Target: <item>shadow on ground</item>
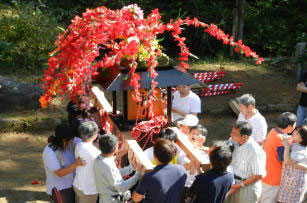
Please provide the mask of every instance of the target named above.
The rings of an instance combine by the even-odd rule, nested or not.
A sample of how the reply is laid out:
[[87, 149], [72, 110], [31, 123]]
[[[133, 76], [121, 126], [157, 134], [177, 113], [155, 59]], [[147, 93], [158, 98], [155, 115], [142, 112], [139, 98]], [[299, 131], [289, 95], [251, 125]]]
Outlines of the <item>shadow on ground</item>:
[[[16, 203], [35, 202], [49, 202], [48, 196], [47, 196], [45, 192], [34, 191], [20, 190], [12, 190], [8, 189], [10, 190], [0, 190], [0, 198], [2, 198], [3, 200], [0, 199], [0, 203], [5, 202], [12, 203]], [[18, 195], [15, 194], [19, 193], [18, 194]]]

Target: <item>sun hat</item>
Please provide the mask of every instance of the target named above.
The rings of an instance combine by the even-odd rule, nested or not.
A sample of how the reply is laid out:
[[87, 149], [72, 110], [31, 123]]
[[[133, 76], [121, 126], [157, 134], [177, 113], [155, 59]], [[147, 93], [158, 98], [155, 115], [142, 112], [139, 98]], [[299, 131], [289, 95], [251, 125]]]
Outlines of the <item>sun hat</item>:
[[196, 118], [198, 117], [192, 114], [187, 114], [184, 118], [183, 120], [177, 122], [178, 124], [191, 127], [194, 126], [196, 126], [198, 124], [199, 120], [200, 119]]

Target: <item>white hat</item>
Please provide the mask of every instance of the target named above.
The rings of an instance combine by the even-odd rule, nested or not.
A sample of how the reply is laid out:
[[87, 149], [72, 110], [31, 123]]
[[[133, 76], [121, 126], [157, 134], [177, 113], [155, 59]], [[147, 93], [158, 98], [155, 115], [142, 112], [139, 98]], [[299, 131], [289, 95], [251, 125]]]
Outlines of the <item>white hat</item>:
[[187, 114], [184, 118], [183, 120], [177, 122], [178, 124], [186, 126], [191, 126], [189, 127], [196, 126], [198, 124], [199, 120], [200, 119], [196, 118], [198, 117], [192, 114]]

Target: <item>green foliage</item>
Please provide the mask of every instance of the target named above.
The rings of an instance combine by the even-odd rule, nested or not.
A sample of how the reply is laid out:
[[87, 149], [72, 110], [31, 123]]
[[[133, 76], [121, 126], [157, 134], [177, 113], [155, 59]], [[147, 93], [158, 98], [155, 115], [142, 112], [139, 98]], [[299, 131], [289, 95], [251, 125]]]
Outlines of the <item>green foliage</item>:
[[28, 2], [10, 1], [11, 5], [7, 4], [0, 4], [0, 26], [1, 30], [0, 35], [0, 61], [1, 67], [23, 67], [31, 69], [41, 67], [47, 60], [49, 51], [52, 51], [54, 42], [59, 32], [63, 29], [53, 16], [48, 11], [44, 11], [44, 5], [40, 2]]
[[285, 0], [281, 1], [273, 0], [263, 0], [248, 4], [246, 11], [245, 22], [245, 40], [253, 47], [254, 47], [264, 55], [279, 56], [292, 56], [295, 52], [295, 45], [299, 42], [306, 42], [307, 40], [306, 30], [307, 24], [307, 10], [306, 12], [307, 2], [303, 0]]
[[[77, 0], [2, 0], [0, 4], [0, 67], [25, 67], [30, 68], [39, 67], [46, 63], [48, 57], [48, 53], [54, 48], [53, 44], [58, 34], [69, 25], [74, 16], [80, 15], [88, 8], [94, 8], [100, 6], [105, 6], [114, 9], [119, 9], [127, 5], [136, 3], [143, 9], [146, 16], [153, 9], [158, 8], [164, 22], [181, 17], [195, 17], [204, 22], [216, 24], [227, 33], [231, 34], [233, 19], [233, 10], [235, 6], [235, 0], [222, 0], [218, 1], [210, 0], [206, 1], [200, 0], [193, 0], [191, 1], [181, 0]], [[307, 41], [306, 26], [307, 28], [307, 0], [246, 0], [247, 4], [244, 17], [244, 37], [242, 41], [263, 56], [293, 56], [295, 44], [299, 42]], [[191, 52], [197, 56], [224, 59], [229, 54], [229, 47], [215, 40], [199, 29], [185, 27], [182, 34], [187, 38], [186, 42], [189, 47]], [[172, 57], [177, 56], [178, 50], [176, 43], [174, 43], [170, 34], [164, 34], [162, 44], [165, 48], [165, 52]]]

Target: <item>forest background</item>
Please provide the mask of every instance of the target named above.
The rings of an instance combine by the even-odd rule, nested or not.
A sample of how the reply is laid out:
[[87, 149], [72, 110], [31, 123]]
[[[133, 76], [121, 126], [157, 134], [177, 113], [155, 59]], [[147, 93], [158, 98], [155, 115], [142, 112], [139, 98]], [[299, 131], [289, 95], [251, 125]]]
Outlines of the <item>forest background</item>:
[[[190, 17], [196, 17], [203, 22], [216, 24], [223, 30], [238, 39], [242, 39], [244, 43], [252, 48], [262, 57], [280, 57], [289, 58], [294, 55], [296, 42], [307, 42], [307, 0], [221, 0], [217, 1], [211, 0], [141, 0], [135, 1], [129, 0], [23, 0], [0, 0], [0, 74], [9, 71], [16, 70], [34, 71], [39, 72], [47, 66], [48, 53], [54, 49], [54, 43], [59, 33], [64, 31], [76, 15], [81, 15], [88, 8], [94, 8], [100, 6], [105, 6], [112, 9], [119, 9], [126, 5], [136, 3], [144, 10], [145, 16], [153, 9], [158, 8], [162, 16], [162, 21], [167, 22], [171, 19]], [[229, 47], [213, 39], [200, 29], [186, 28], [182, 34], [187, 37], [187, 44], [193, 54], [204, 60], [210, 59], [217, 60], [224, 60], [230, 58], [241, 58], [233, 54]], [[168, 34], [160, 36], [166, 53], [172, 57], [177, 56], [178, 51], [176, 45]]]
[[[294, 57], [296, 44], [300, 42], [307, 42], [307, 0], [301, 0], [137, 0], [6, 0], [0, 0], [0, 76], [7, 76], [19, 82], [39, 82], [43, 71], [47, 66], [48, 54], [55, 49], [54, 43], [58, 35], [65, 30], [76, 15], [80, 15], [88, 8], [103, 6], [114, 9], [120, 9], [124, 6], [136, 3], [144, 10], [145, 16], [153, 9], [158, 8], [164, 23], [177, 18], [196, 17], [204, 23], [214, 23], [230, 35], [234, 35], [236, 39], [242, 39], [244, 43], [261, 56], [266, 58], [264, 65], [254, 65], [256, 62], [233, 55], [229, 46], [224, 46], [221, 42], [214, 39], [200, 29], [186, 28], [183, 33], [187, 40], [187, 45], [192, 53], [201, 59], [196, 61], [191, 61], [193, 70], [200, 71], [224, 71], [228, 73], [217, 83], [244, 82], [244, 87], [229, 95], [203, 98], [204, 110], [200, 122], [205, 125], [209, 133], [206, 143], [209, 147], [211, 141], [228, 139], [231, 128], [237, 118], [229, 111], [228, 101], [245, 93], [252, 93], [257, 101], [257, 108], [264, 114], [270, 129], [275, 126], [280, 112], [289, 111], [294, 112], [300, 95], [295, 91], [296, 83], [294, 75], [289, 76], [289, 72], [295, 72], [294, 64], [300, 61], [306, 61], [306, 53], [299, 59]], [[56, 124], [67, 119], [66, 104], [58, 99], [46, 109], [28, 110], [19, 110], [8, 113], [0, 111], [0, 202], [12, 202], [16, 203], [33, 202], [48, 202], [48, 198], [45, 192], [45, 177], [41, 154], [47, 142], [48, 136], [53, 135]], [[174, 58], [178, 56], [177, 45], [168, 34], [159, 36], [164, 47], [163, 52]], [[31, 184], [36, 180], [41, 184]], [[1, 99], [0, 104], [6, 103]]]

